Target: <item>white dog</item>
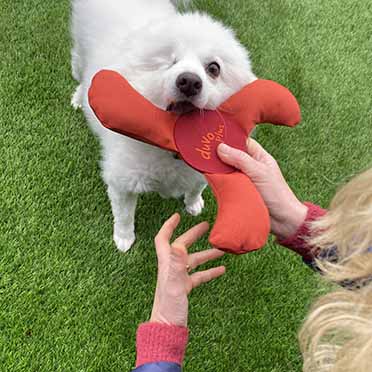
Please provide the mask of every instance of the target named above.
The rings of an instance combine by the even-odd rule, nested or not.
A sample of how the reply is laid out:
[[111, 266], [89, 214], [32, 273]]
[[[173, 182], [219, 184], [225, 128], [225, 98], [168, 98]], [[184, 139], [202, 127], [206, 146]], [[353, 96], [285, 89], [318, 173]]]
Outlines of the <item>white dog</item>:
[[204, 204], [202, 193], [206, 185], [205, 178], [189, 167], [182, 161], [174, 158], [173, 154], [115, 133], [106, 129], [99, 123], [88, 104], [87, 94], [92, 78], [96, 72], [104, 68], [115, 70], [120, 73], [143, 95], [159, 108], [180, 113], [195, 109], [215, 109], [230, 96], [255, 79], [247, 52], [236, 39], [233, 32], [205, 14], [195, 13], [179, 14], [176, 9], [177, 1], [163, 0], [72, 0], [72, 34], [73, 38], [72, 61], [72, 74], [79, 84], [72, 98], [72, 104], [75, 108], [82, 107], [91, 128], [100, 140], [102, 148], [102, 174], [107, 187], [114, 217], [114, 240], [119, 250], [126, 252], [135, 240], [134, 219], [138, 193], [157, 191], [164, 197], [184, 197], [185, 208], [191, 215], [197, 215], [202, 211]]

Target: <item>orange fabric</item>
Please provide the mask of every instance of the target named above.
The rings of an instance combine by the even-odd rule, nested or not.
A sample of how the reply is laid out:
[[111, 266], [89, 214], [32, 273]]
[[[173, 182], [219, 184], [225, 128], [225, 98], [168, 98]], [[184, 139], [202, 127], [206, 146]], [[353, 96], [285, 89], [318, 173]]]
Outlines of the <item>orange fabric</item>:
[[296, 99], [286, 88], [275, 82], [268, 80], [263, 80], [259, 79], [248, 85], [239, 92], [231, 97], [221, 105], [220, 110], [229, 116], [233, 117], [249, 135], [256, 125], [262, 123], [268, 123], [293, 127], [301, 121], [301, 112]]
[[94, 76], [89, 92], [89, 103], [95, 114], [102, 124], [107, 128], [119, 133], [162, 148], [176, 152], [177, 148], [174, 142], [173, 133], [174, 124], [177, 116], [159, 109], [141, 95], [117, 72], [108, 70], [102, 70]]
[[215, 223], [211, 232], [209, 240], [212, 245], [230, 253], [241, 254], [259, 249], [265, 245], [270, 231], [270, 225], [269, 214], [264, 202], [253, 183], [247, 176], [240, 172], [235, 172], [228, 174], [207, 174], [206, 177], [217, 200], [218, 208], [218, 213]]
[[[179, 152], [174, 139], [174, 131], [177, 115], [159, 109], [141, 95], [117, 72], [102, 69], [93, 79], [89, 92], [89, 103], [96, 116], [105, 127], [119, 133], [174, 152]], [[210, 235], [210, 241], [213, 246], [234, 254], [240, 254], [259, 249], [266, 243], [270, 229], [269, 213], [262, 199], [251, 180], [245, 175], [237, 171], [229, 174], [205, 174], [218, 203], [218, 211], [215, 223]], [[284, 87], [274, 82], [266, 80], [256, 80], [226, 101], [218, 110], [240, 124], [248, 136], [256, 125], [265, 122], [281, 125], [294, 126], [301, 120], [299, 105], [293, 95]]]

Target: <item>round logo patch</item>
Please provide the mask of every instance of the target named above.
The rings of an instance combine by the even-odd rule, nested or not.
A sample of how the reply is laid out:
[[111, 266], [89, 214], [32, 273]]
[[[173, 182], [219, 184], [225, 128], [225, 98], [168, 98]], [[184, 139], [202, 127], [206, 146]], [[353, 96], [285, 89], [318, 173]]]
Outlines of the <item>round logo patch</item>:
[[182, 157], [187, 164], [199, 171], [205, 173], [233, 173], [236, 169], [222, 162], [218, 156], [217, 151], [218, 144], [224, 143], [236, 148], [246, 151], [246, 135], [242, 128], [236, 123], [226, 118], [225, 114], [215, 111], [208, 111], [198, 112], [196, 111], [179, 117], [175, 125], [174, 137], [178, 149]]

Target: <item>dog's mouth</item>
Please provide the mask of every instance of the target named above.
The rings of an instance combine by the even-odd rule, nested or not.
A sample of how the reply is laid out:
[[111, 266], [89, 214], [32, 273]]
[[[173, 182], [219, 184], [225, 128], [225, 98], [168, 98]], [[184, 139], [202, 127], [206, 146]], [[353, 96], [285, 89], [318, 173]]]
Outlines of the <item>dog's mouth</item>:
[[176, 102], [171, 102], [167, 107], [167, 111], [175, 113], [180, 115], [183, 114], [189, 113], [195, 110], [197, 110], [197, 107], [192, 104], [191, 102], [187, 101], [180, 101]]

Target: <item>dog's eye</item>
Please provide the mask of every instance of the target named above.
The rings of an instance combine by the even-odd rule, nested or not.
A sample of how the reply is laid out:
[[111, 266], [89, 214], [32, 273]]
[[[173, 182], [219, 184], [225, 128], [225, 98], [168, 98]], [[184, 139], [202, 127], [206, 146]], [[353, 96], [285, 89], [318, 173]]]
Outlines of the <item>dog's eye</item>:
[[208, 74], [214, 78], [217, 78], [220, 74], [220, 66], [217, 62], [213, 62], [208, 65], [206, 71], [207, 69]]

